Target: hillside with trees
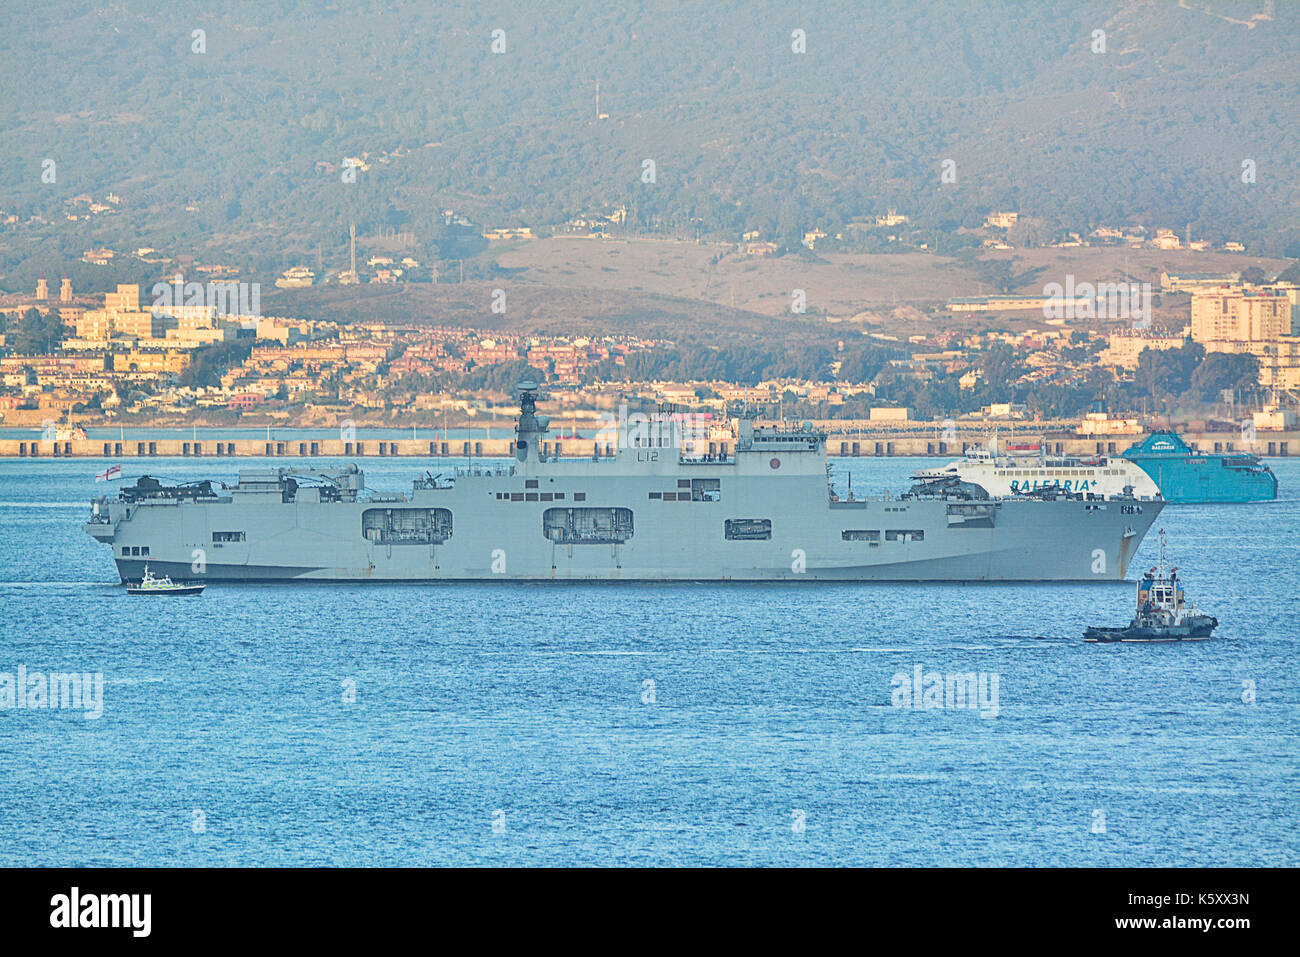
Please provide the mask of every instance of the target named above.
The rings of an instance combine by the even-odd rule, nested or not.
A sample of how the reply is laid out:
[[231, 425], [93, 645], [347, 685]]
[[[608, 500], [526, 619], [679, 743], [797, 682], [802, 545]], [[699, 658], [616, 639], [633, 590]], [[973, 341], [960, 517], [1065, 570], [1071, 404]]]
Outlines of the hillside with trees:
[[[820, 3], [677, 2], [610, 4], [589, 0], [553, 5], [387, 2], [86, 5], [58, 0], [6, 11], [0, 46], [9, 69], [0, 100], [2, 210], [18, 220], [0, 228], [0, 269], [7, 285], [25, 288], [41, 262], [76, 259], [92, 245], [181, 251], [238, 266], [245, 278], [271, 276], [288, 262], [342, 262], [350, 221], [364, 237], [391, 237], [424, 262], [472, 257], [446, 226], [443, 210], [452, 209], [481, 224], [545, 226], [626, 206], [627, 229], [731, 239], [750, 229], [787, 244], [810, 228], [841, 229], [897, 207], [940, 246], [996, 208], [1026, 215], [1025, 241], [1102, 224], [1168, 225], [1214, 241], [1241, 239], [1260, 254], [1300, 256], [1296, 45], [1300, 8], [1293, 4], [1110, 2], [925, 5], [902, 0]], [[72, 197], [119, 195], [114, 213], [69, 223], [64, 214]], [[360, 157], [369, 168], [347, 183], [343, 158]], [[46, 160], [55, 162], [56, 181], [42, 181]]]

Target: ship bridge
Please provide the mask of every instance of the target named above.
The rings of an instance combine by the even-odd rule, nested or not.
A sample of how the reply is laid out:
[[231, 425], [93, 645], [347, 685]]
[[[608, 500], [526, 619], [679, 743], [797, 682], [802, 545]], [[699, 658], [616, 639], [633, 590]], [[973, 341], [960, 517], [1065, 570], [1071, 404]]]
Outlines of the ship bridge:
[[519, 383], [520, 409], [516, 430], [515, 471], [523, 475], [660, 475], [677, 473], [697, 475], [760, 474], [776, 477], [813, 476], [824, 478], [827, 433], [814, 429], [810, 422], [758, 427], [752, 419], [741, 418], [734, 433], [728, 427], [723, 434], [716, 423], [700, 424], [689, 414], [662, 410], [648, 414], [619, 415], [617, 451], [612, 457], [598, 458], [549, 457], [543, 454], [543, 440], [549, 428], [549, 416], [536, 413], [540, 387], [534, 382]]

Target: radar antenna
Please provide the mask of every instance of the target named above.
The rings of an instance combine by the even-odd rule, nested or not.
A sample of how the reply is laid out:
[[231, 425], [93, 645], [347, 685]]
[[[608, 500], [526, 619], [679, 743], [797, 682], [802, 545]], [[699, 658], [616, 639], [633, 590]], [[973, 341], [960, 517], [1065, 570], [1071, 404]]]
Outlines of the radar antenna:
[[540, 388], [537, 382], [526, 380], [517, 384], [514, 390], [520, 394], [521, 413], [533, 413], [536, 409], [536, 402]]

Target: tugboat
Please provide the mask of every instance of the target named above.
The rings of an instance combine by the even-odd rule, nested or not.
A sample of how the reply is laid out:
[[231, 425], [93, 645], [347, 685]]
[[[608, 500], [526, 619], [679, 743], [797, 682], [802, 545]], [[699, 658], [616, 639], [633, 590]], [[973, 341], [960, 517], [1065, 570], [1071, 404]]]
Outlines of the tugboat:
[[1218, 623], [1218, 618], [1201, 613], [1195, 605], [1186, 605], [1182, 583], [1178, 578], [1176, 566], [1165, 572], [1165, 531], [1160, 530], [1160, 559], [1158, 567], [1148, 570], [1138, 584], [1136, 614], [1127, 628], [1105, 628], [1089, 627], [1084, 634], [1084, 641], [1099, 643], [1128, 642], [1170, 642], [1207, 640]]
[[127, 595], [196, 595], [202, 593], [205, 587], [205, 583], [172, 582], [169, 576], [154, 577], [146, 563], [142, 580], [137, 584], [127, 583]]

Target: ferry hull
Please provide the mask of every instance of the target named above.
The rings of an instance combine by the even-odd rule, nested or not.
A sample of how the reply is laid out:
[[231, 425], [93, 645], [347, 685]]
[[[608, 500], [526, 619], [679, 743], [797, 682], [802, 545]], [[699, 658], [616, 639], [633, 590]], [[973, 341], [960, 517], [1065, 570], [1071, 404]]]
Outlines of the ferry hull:
[[1205, 460], [1178, 461], [1155, 459], [1134, 459], [1135, 463], [1148, 473], [1159, 487], [1164, 498], [1169, 504], [1242, 504], [1255, 502], [1272, 501], [1277, 498], [1278, 486], [1275, 474], [1269, 469], [1236, 469], [1219, 464], [1210, 456]]

